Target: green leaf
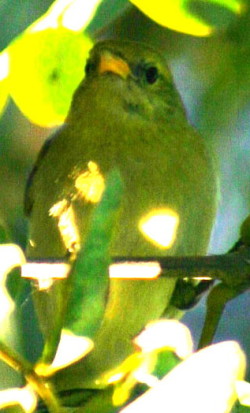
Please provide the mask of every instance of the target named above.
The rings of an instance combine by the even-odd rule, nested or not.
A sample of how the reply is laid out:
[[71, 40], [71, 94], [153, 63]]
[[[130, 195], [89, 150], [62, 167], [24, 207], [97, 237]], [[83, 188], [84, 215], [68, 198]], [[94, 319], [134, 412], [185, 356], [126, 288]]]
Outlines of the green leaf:
[[183, 1], [185, 2], [189, 5], [193, 3], [202, 3], [207, 6], [210, 4], [212, 5], [212, 4], [221, 6], [231, 11], [236, 14], [241, 12], [243, 5], [243, 1], [241, 0], [187, 0]]
[[[214, 30], [221, 27], [231, 23], [231, 15], [237, 14], [241, 13], [244, 9], [242, 0], [165, 0], [164, 4], [161, 0], [129, 0], [149, 17], [157, 22], [157, 23], [174, 30], [197, 36], [207, 36], [212, 34]], [[230, 14], [230, 19], [227, 18]]]
[[181, 360], [171, 351], [161, 351], [163, 352], [159, 352], [156, 365], [153, 374], [155, 375], [160, 379], [162, 378], [168, 373], [175, 367], [179, 364]]
[[92, 337], [95, 332], [101, 323], [105, 308], [107, 291], [109, 282], [108, 271], [108, 267], [110, 263], [109, 248], [112, 236], [112, 231], [116, 221], [117, 214], [120, 204], [122, 189], [120, 175], [117, 170], [113, 170], [108, 177], [107, 182], [107, 186], [101, 201], [94, 211], [89, 232], [84, 246], [80, 252], [71, 274], [70, 284], [72, 289], [69, 300], [66, 322], [64, 327], [71, 330], [76, 334]]
[[6, 287], [9, 294], [12, 299], [15, 300], [18, 295], [20, 294], [20, 290], [23, 285], [24, 284], [20, 274], [20, 269], [14, 269], [9, 273], [7, 278], [6, 279]]
[[241, 405], [238, 401], [233, 408], [231, 412], [232, 413], [250, 413], [250, 407]]
[[243, 4], [241, 0], [187, 0], [185, 6], [187, 14], [194, 16], [198, 21], [202, 21], [206, 24], [211, 27], [212, 31], [220, 29], [224, 29], [234, 22], [236, 16], [240, 14], [243, 10]]

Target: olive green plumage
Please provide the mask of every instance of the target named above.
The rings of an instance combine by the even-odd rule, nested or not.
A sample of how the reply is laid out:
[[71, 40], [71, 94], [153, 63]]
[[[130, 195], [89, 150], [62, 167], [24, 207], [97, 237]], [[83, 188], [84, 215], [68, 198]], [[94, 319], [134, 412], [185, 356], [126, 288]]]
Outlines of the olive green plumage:
[[[42, 151], [29, 181], [26, 198], [26, 209], [30, 219], [30, 234], [33, 244], [28, 246], [29, 258], [44, 257], [64, 257], [67, 253], [60, 236], [55, 219], [47, 214], [51, 207], [63, 197], [70, 199], [77, 216], [77, 221], [84, 238], [93, 206], [90, 202], [74, 200], [74, 181], [76, 174], [87, 170], [88, 161], [95, 161], [104, 177], [114, 167], [119, 168], [124, 184], [124, 192], [120, 214], [114, 233], [110, 255], [126, 256], [193, 255], [206, 253], [216, 211], [217, 189], [215, 169], [212, 158], [202, 139], [187, 121], [183, 106], [165, 61], [158, 53], [142, 44], [124, 41], [105, 41], [97, 44], [91, 51], [86, 76], [74, 95], [71, 108], [66, 124]], [[96, 350], [79, 365], [69, 368], [69, 379], [58, 375], [55, 382], [59, 388], [94, 386], [91, 380], [104, 370], [113, 366], [127, 355], [131, 349], [131, 340], [148, 321], [159, 318], [168, 306], [175, 284], [174, 280], [161, 279], [156, 281], [111, 281], [105, 318], [96, 338]], [[138, 229], [138, 220], [152, 209], [165, 207], [173, 208], [181, 216], [176, 240], [170, 249], [159, 248], [147, 240]], [[100, 58], [105, 52], [127, 63], [131, 72], [125, 77], [111, 71], [99, 72]]]

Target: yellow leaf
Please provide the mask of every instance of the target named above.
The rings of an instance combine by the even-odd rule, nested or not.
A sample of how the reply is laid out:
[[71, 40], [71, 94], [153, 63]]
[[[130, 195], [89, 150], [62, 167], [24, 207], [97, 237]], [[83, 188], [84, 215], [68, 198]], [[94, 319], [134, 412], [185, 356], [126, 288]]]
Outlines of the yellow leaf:
[[70, 107], [72, 95], [75, 90], [84, 76], [84, 68], [88, 53], [92, 46], [92, 42], [88, 37], [81, 34], [62, 27], [50, 28], [40, 31], [27, 31], [17, 38], [13, 42], [9, 47], [10, 63], [10, 93], [20, 110], [33, 122], [41, 126], [48, 127], [59, 125], [63, 123]]
[[[210, 25], [205, 21], [196, 15], [191, 13], [192, 0], [183, 0], [130, 0], [131, 2], [150, 18], [159, 24], [174, 30], [197, 36], [208, 36], [214, 31], [214, 27]], [[235, 13], [240, 13], [243, 8], [239, 0], [202, 0], [199, 2], [208, 4], [211, 3], [224, 7]]]

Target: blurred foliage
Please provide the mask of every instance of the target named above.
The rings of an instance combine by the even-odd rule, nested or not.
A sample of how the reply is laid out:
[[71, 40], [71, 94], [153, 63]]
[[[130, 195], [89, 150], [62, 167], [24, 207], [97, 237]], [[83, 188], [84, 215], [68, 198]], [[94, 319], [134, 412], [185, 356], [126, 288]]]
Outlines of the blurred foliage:
[[[158, 2], [144, 2], [135, 2], [142, 12], [125, 0], [103, 0], [98, 9], [96, 15], [87, 28], [86, 32], [91, 41], [82, 39], [80, 34], [61, 29], [63, 36], [56, 34], [54, 45], [59, 45], [61, 60], [59, 81], [53, 89], [46, 90], [43, 83], [39, 84], [38, 73], [31, 68], [37, 66], [36, 57], [43, 51], [39, 42], [50, 43], [52, 29], [45, 33], [34, 33], [29, 39], [22, 32], [46, 11], [53, 1], [35, 2], [31, 0], [21, 1], [4, 0], [0, 4], [1, 28], [0, 44], [2, 51], [12, 41], [12, 59], [17, 59], [13, 67], [11, 87], [5, 78], [0, 78], [0, 110], [4, 108], [7, 98], [7, 92], [11, 90], [12, 95], [18, 106], [23, 97], [28, 98], [28, 110], [40, 114], [40, 125], [54, 125], [62, 121], [66, 113], [72, 91], [81, 79], [86, 53], [92, 41], [111, 37], [143, 41], [160, 50], [166, 56], [183, 99], [190, 119], [204, 137], [214, 152], [217, 159], [221, 190], [220, 208], [211, 244], [211, 251], [218, 253], [225, 252], [238, 238], [238, 229], [244, 217], [249, 214], [250, 200], [249, 172], [250, 168], [250, 8], [248, 0], [178, 1], [183, 7], [185, 18], [198, 16], [214, 33], [209, 37], [197, 37], [175, 31], [158, 24], [145, 15], [151, 15], [142, 8], [147, 3], [160, 18], [164, 13], [159, 12]], [[51, 129], [32, 124], [11, 101], [0, 119], [0, 186], [1, 195], [0, 218], [9, 225], [11, 239], [25, 247], [27, 226], [22, 207], [25, 182], [37, 153], [46, 137], [51, 133]], [[241, 297], [229, 306], [219, 328], [217, 339], [234, 338], [241, 342], [248, 355], [250, 354], [249, 317], [245, 316], [250, 303], [249, 296]], [[37, 332], [34, 327], [34, 314], [28, 298], [22, 298], [22, 303], [19, 308], [25, 334], [22, 344], [22, 351], [28, 353], [30, 358], [38, 356], [41, 343], [37, 345]], [[195, 331], [199, 331], [205, 307], [201, 304], [198, 310], [186, 316], [186, 320]], [[51, 78], [56, 65], [56, 52], [51, 56], [51, 48], [48, 52], [49, 65], [43, 67], [43, 58], [39, 63], [45, 79]], [[51, 99], [49, 94], [58, 104], [59, 121], [49, 123], [45, 115], [44, 108], [49, 112]], [[67, 66], [72, 51], [71, 44], [74, 50], [73, 67]], [[43, 105], [36, 107], [34, 102], [42, 96]], [[237, 12], [232, 8], [241, 5], [241, 13]], [[65, 46], [65, 31], [69, 43]], [[243, 412], [245, 408], [239, 408], [236, 412]], [[35, 116], [28, 116], [36, 122]], [[9, 381], [7, 372], [5, 382]], [[38, 88], [34, 88], [34, 79]], [[65, 80], [65, 75], [72, 77]], [[37, 353], [30, 355], [37, 348]], [[82, 44], [87, 47], [83, 51]]]
[[188, 34], [199, 36], [206, 36], [212, 34], [217, 28], [226, 27], [232, 18], [234, 13], [237, 14], [241, 12], [243, 2], [236, 0], [175, 0], [165, 0], [164, 4], [161, 0], [156, 0], [153, 2], [150, 0], [132, 0], [130, 1], [148, 16], [160, 24], [171, 29], [176, 30]]
[[241, 238], [244, 243], [249, 246], [250, 244], [250, 216], [248, 216], [243, 223], [241, 227]]
[[2, 244], [10, 242], [10, 238], [7, 230], [5, 226], [1, 222], [0, 227], [0, 244]]
[[250, 409], [249, 407], [240, 405], [240, 403], [237, 403], [234, 407], [232, 411], [232, 413], [250, 413]]
[[51, 28], [41, 31], [26, 33], [16, 39], [9, 47], [10, 67], [9, 79], [11, 96], [27, 118], [31, 121], [41, 126], [50, 127], [62, 124], [69, 110], [72, 94], [82, 79], [83, 75], [83, 70], [88, 52], [92, 45], [91, 39], [77, 32], [73, 32], [63, 27], [57, 29]]

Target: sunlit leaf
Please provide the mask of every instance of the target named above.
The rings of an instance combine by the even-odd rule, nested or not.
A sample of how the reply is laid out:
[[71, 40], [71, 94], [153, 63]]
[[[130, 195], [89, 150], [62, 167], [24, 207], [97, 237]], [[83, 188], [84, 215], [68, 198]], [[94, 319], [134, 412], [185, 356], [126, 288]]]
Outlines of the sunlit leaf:
[[239, 13], [243, 10], [242, 1], [238, 0], [158, 0], [154, 1], [150, 0], [129, 0], [144, 13], [159, 24], [160, 24], [174, 30], [193, 35], [200, 36], [207, 36], [211, 34], [216, 27], [216, 17], [211, 24], [210, 22], [211, 18], [211, 7], [215, 10], [213, 14], [217, 14], [220, 18], [221, 13], [225, 10], [225, 13], [229, 11], [232, 13]]
[[191, 354], [193, 349], [193, 343], [190, 331], [184, 324], [176, 320], [171, 320], [163, 319], [152, 323], [148, 324], [144, 330], [134, 339], [134, 343], [142, 349], [142, 351], [147, 351], [147, 352], [166, 347], [175, 352], [179, 358], [185, 358]]
[[67, 116], [73, 93], [84, 76], [84, 68], [88, 52], [92, 46], [92, 42], [89, 36], [79, 33], [92, 21], [101, 0], [92, 0], [87, 2], [82, 0], [56, 0], [47, 12], [30, 26], [26, 31], [13, 41], [8, 49], [10, 53], [10, 89], [12, 97], [22, 112], [33, 122], [41, 126], [50, 127], [62, 124]]
[[239, 400], [242, 405], [249, 406], [250, 408], [250, 383], [249, 383], [245, 381], [240, 381], [240, 380], [236, 382], [236, 389]]
[[70, 2], [71, 4], [65, 11], [62, 18], [62, 24], [63, 26], [75, 31], [79, 30], [83, 30], [84, 26], [85, 28], [93, 18], [98, 7], [102, 0], [87, 0], [89, 1], [81, 0], [75, 0]]
[[164, 413], [168, 411], [172, 413], [178, 413], [182, 412], [189, 413], [229, 413], [233, 405], [237, 399], [235, 384], [237, 380], [241, 380], [244, 376], [246, 368], [246, 358], [241, 348], [236, 342], [230, 341], [213, 345], [195, 353], [177, 366], [158, 383], [154, 388], [149, 390], [125, 408], [121, 410], [121, 413], [155, 412], [160, 413]]
[[12, 406], [19, 405], [22, 407], [25, 413], [30, 413], [34, 412], [37, 404], [37, 397], [31, 387], [27, 385], [26, 387], [9, 389], [0, 391], [0, 409], [1, 409]]
[[22, 265], [25, 261], [25, 257], [21, 249], [17, 245], [13, 244], [2, 244], [0, 247], [0, 323], [3, 323], [6, 319], [7, 315], [13, 310], [14, 304], [6, 288], [6, 278], [8, 274], [12, 269]]
[[[127, 358], [118, 366], [114, 369], [103, 374], [97, 384], [105, 385], [110, 384], [115, 384], [115, 388], [113, 396], [113, 401], [114, 405], [123, 405], [129, 398], [132, 391], [139, 382], [151, 387], [155, 386], [158, 381], [158, 374], [160, 370], [165, 373], [178, 364], [179, 360], [177, 357], [172, 357], [174, 352], [179, 358], [186, 358], [192, 353], [193, 345], [192, 338], [189, 329], [183, 324], [176, 320], [158, 320], [147, 325], [146, 327], [133, 341], [137, 350]], [[159, 362], [164, 360], [164, 366], [160, 366]], [[160, 360], [159, 359], [164, 352], [164, 358]]]
[[97, 9], [102, 0], [56, 0], [52, 4], [48, 10], [44, 15], [31, 25], [30, 29], [33, 31], [38, 31], [43, 30], [48, 28], [52, 28], [63, 27], [73, 31], [81, 31], [88, 26], [91, 21], [95, 15]]
[[92, 45], [92, 41], [88, 37], [61, 27], [56, 29], [50, 28], [42, 31], [32, 32], [26, 32], [13, 41], [9, 48], [10, 62], [10, 93], [20, 110], [33, 122], [43, 126], [54, 126], [63, 123], [68, 112], [72, 97], [74, 91], [84, 76], [84, 68], [88, 52]]
[[92, 340], [86, 337], [76, 336], [71, 332], [63, 329], [60, 340], [55, 357], [52, 363], [48, 364], [38, 363], [36, 367], [36, 373], [45, 376], [49, 376], [53, 374], [57, 371], [68, 366], [73, 363], [77, 361], [83, 357], [87, 354], [93, 349], [94, 345]]

